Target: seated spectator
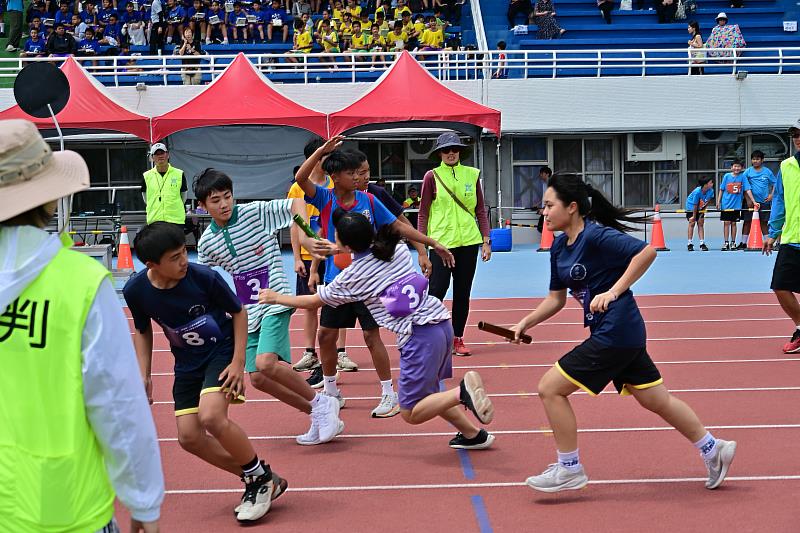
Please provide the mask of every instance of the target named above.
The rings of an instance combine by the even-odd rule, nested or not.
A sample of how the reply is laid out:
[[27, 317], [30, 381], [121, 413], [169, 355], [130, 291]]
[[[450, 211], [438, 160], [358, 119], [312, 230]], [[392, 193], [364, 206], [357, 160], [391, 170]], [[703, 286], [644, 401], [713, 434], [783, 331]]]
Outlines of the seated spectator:
[[404, 13], [412, 14], [411, 10], [406, 4], [405, 0], [397, 0], [396, 5], [397, 6], [394, 10], [393, 17], [395, 21], [402, 19]]
[[499, 41], [497, 44], [497, 49], [500, 51], [497, 57], [496, 67], [492, 74], [492, 79], [506, 79], [508, 75], [507, 72], [507, 55], [505, 51], [507, 46], [505, 41]]
[[396, 21], [394, 24], [394, 28], [392, 32], [388, 34], [386, 40], [389, 51], [396, 52], [401, 52], [407, 48], [408, 36], [402, 29], [402, 22]]
[[[322, 29], [319, 35], [318, 42], [322, 47], [324, 53], [338, 53], [341, 51], [339, 47], [339, 42], [337, 33], [333, 30], [329, 21], [323, 21]], [[331, 57], [321, 57], [319, 62], [324, 62], [335, 63], [335, 58]]]
[[[371, 25], [371, 31], [368, 42], [369, 49], [372, 54], [372, 61], [374, 65], [377, 61], [384, 62], [384, 57], [382, 53], [386, 50], [386, 40], [381, 36], [379, 27], [376, 25]], [[374, 71], [374, 66], [370, 69]]]
[[674, 22], [677, 9], [677, 3], [673, 0], [657, 0], [656, 5], [656, 9], [658, 16], [658, 23], [670, 23]]
[[207, 15], [207, 27], [206, 44], [228, 44], [226, 21], [226, 14], [220, 9], [220, 0], [213, 0]]
[[321, 19], [316, 23], [316, 30], [311, 33], [320, 33], [323, 21], [327, 20], [330, 21], [334, 30], [338, 30], [338, 25], [336, 25], [331, 17], [330, 11], [326, 9], [327, 10], [323, 10]]
[[123, 38], [122, 31], [122, 26], [118, 21], [117, 14], [113, 13], [109, 18], [109, 20], [105, 27], [102, 31], [102, 35], [99, 39], [99, 43], [116, 49], [108, 55], [115, 55], [119, 53], [119, 47]]
[[408, 12], [404, 12], [401, 17], [401, 21], [404, 32], [408, 35], [409, 39], [407, 44], [407, 48], [412, 50], [417, 49], [420, 45], [420, 39], [422, 34], [416, 32], [414, 24], [411, 18], [411, 14]]
[[314, 31], [314, 24], [309, 14], [305, 13], [300, 17], [304, 24], [305, 30], [313, 33]]
[[127, 33], [129, 42], [134, 45], [143, 46], [147, 44], [145, 36], [145, 24], [142, 12], [135, 9], [134, 3], [129, 1], [125, 6], [125, 10], [120, 17], [120, 21], [123, 25], [123, 33]]
[[176, 43], [180, 42], [183, 31], [186, 25], [187, 13], [184, 7], [176, 2], [176, 0], [167, 0], [166, 17], [167, 26], [166, 29], [166, 43], [171, 44], [174, 38]]
[[41, 18], [35, 17], [29, 25], [29, 29], [36, 29], [39, 33], [40, 37], [45, 38], [45, 42], [49, 37], [50, 33], [52, 33], [51, 29], [45, 27], [42, 23]]
[[71, 18], [70, 24], [65, 26], [66, 31], [72, 35], [76, 42], [80, 42], [83, 38], [85, 31], [87, 27], [85, 23], [82, 22], [79, 14], [73, 14]]
[[101, 27], [105, 27], [106, 23], [107, 25], [112, 14], [118, 15], [117, 11], [113, 7], [111, 0], [102, 0], [102, 4], [103, 8], [97, 12], [97, 17], [98, 25]]
[[597, 5], [606, 24], [611, 24], [611, 11], [613, 10], [614, 6], [613, 0], [597, 0]]
[[173, 53], [176, 55], [185, 57], [182, 61], [183, 67], [181, 71], [181, 76], [184, 85], [200, 85], [202, 76], [198, 66], [201, 60], [195, 57], [187, 58], [190, 56], [201, 56], [202, 52], [199, 41], [195, 42], [194, 36], [192, 30], [187, 27], [184, 31], [183, 38], [183, 42], [180, 47], [176, 46]]
[[420, 37], [427, 27], [425, 16], [420, 13], [414, 16], [413, 29]]
[[352, 21], [360, 20], [362, 11], [361, 5], [358, 5], [356, 0], [348, 0], [346, 11], [350, 13]]
[[341, 51], [345, 51], [349, 49], [353, 31], [352, 18], [349, 12], [345, 11], [343, 14], [344, 19], [338, 28], [338, 32], [340, 43], [340, 47]]
[[441, 8], [434, 8], [434, 16], [436, 19], [437, 24], [444, 32], [449, 26], [453, 25], [449, 21], [444, 18], [443, 17]]
[[567, 31], [559, 27], [555, 18], [556, 14], [553, 5], [552, 0], [537, 0], [533, 13], [534, 21], [537, 26], [537, 39], [555, 39]]
[[289, 31], [288, 18], [284, 10], [280, 6], [279, 0], [272, 0], [272, 7], [266, 11], [265, 17], [267, 24], [267, 38], [271, 43], [274, 30], [277, 29], [282, 32], [282, 42], [285, 43], [288, 41]]
[[[726, 13], [720, 12], [716, 19], [717, 25], [713, 28], [710, 36], [705, 45], [709, 49], [731, 48], [743, 48], [747, 46], [738, 25], [727, 25], [728, 19]], [[734, 51], [710, 50], [707, 56], [714, 57], [733, 57]]]
[[287, 56], [287, 61], [291, 63], [298, 63], [298, 56], [309, 54], [312, 48], [312, 37], [311, 33], [305, 30], [304, 25], [301, 19], [294, 19], [294, 25], [293, 48], [286, 52]]
[[84, 23], [89, 27], [96, 28], [98, 26], [97, 11], [93, 0], [87, 0], [84, 4], [84, 9], [79, 14], [83, 23]]
[[704, 69], [702, 65], [704, 62], [705, 54], [703, 50], [704, 46], [702, 39], [699, 23], [695, 21], [690, 21], [688, 24], [688, 30], [690, 37], [688, 43], [690, 50], [691, 65], [690, 74], [693, 75], [700, 75], [704, 74]]
[[359, 21], [360, 21], [362, 31], [368, 35], [372, 33], [371, 32], [372, 22], [369, 17], [369, 13], [365, 10], [366, 11], [362, 11]]
[[343, 4], [341, 0], [334, 0], [333, 7], [331, 15], [332, 19], [334, 20], [337, 27], [343, 22], [344, 18], [344, 9]]
[[23, 49], [19, 57], [44, 57], [45, 55], [46, 42], [44, 38], [39, 35], [39, 30], [35, 28], [30, 28], [29, 37], [26, 41]]
[[233, 10], [228, 14], [227, 21], [227, 25], [229, 29], [231, 40], [236, 43], [242, 44], [248, 39], [247, 26], [247, 16], [246, 12], [242, 10], [240, 1], [236, 1], [233, 5]]
[[192, 31], [193, 37], [199, 36], [199, 41], [206, 41], [208, 23], [206, 22], [208, 10], [203, 4], [202, 0], [193, 0], [193, 6], [189, 8], [187, 14], [188, 22], [188, 26]]
[[[353, 34], [351, 38], [351, 51], [356, 52], [360, 54], [369, 53], [370, 43], [369, 34], [365, 33], [362, 29], [360, 21], [356, 20], [353, 24]], [[356, 57], [356, 61], [366, 61], [367, 57]]]
[[72, 14], [69, 10], [69, 3], [66, 1], [62, 1], [59, 5], [59, 10], [55, 14], [54, 19], [55, 23], [60, 23], [66, 26], [71, 24]]
[[390, 25], [385, 19], [383, 13], [376, 13], [374, 25], [379, 28], [379, 32], [382, 38], [387, 39], [388, 35], [392, 30], [393, 25]]
[[422, 50], [425, 51], [441, 51], [444, 46], [444, 34], [442, 29], [437, 26], [435, 17], [429, 17], [428, 22], [428, 26], [423, 32], [421, 40]]
[[99, 50], [100, 44], [96, 38], [94, 29], [87, 27], [85, 31], [83, 39], [80, 40], [77, 45], [77, 55], [86, 57], [87, 56], [91, 57], [99, 55]]
[[[254, 0], [251, 7], [247, 10], [248, 31], [253, 43], [259, 42], [262, 43], [266, 42], [265, 33], [265, 26], [267, 23], [267, 14], [269, 10], [262, 10], [260, 0]], [[280, 5], [280, 0], [278, 0], [278, 5], [279, 9], [283, 14], [284, 10]]]
[[512, 29], [516, 24], [516, 19], [519, 14], [523, 14], [525, 17], [525, 24], [527, 24], [533, 10], [530, 0], [510, 0], [507, 15], [509, 29]]
[[41, 20], [50, 14], [46, 11], [44, 2], [31, 2], [28, 8], [26, 17], [26, 21], [30, 24], [33, 20], [33, 19], [38, 17]]
[[49, 57], [62, 57], [75, 54], [76, 50], [76, 44], [72, 36], [66, 33], [64, 24], [56, 24], [54, 32], [49, 37], [46, 43], [45, 49], [46, 53]]

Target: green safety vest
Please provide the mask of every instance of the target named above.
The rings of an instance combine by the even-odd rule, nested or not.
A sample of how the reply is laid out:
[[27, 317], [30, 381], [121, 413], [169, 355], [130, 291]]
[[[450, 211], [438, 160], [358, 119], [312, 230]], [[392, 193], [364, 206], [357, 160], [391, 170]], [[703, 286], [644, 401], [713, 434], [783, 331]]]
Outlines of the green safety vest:
[[456, 196], [469, 211], [469, 213], [460, 207], [446, 190], [437, 182], [436, 188], [437, 192], [430, 208], [427, 230], [428, 235], [448, 248], [452, 248], [482, 243], [483, 239], [475, 218], [475, 208], [477, 204], [477, 187], [480, 173], [479, 169], [458, 164], [454, 168], [443, 163], [433, 171], [439, 178]]
[[157, 221], [164, 221], [183, 225], [185, 221], [185, 212], [184, 203], [181, 197], [181, 190], [183, 175], [181, 170], [169, 165], [166, 174], [162, 177], [155, 167], [143, 174], [146, 186], [146, 218], [147, 224]]
[[796, 244], [800, 243], [800, 166], [796, 158], [793, 156], [782, 161], [780, 168], [784, 192], [785, 220], [780, 240], [782, 244], [792, 243]]
[[3, 398], [0, 408], [0, 531], [19, 533], [39, 532], [84, 533], [100, 530], [112, 519], [115, 494], [110, 484], [101, 449], [89, 422], [84, 404], [82, 370], [82, 334], [87, 316], [100, 284], [110, 274], [97, 261], [64, 247], [0, 317], [0, 351], [3, 363], [0, 382]]

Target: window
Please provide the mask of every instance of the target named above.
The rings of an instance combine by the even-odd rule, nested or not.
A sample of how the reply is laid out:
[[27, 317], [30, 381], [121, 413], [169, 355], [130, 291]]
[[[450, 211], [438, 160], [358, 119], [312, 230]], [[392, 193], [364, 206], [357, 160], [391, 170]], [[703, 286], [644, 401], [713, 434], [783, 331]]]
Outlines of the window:
[[679, 203], [680, 185], [680, 161], [625, 161], [623, 168], [623, 204], [627, 207], [652, 207], [657, 204], [662, 205], [673, 205]]
[[513, 160], [512, 179], [513, 204], [514, 208], [534, 209], [540, 206], [544, 187], [539, 177], [539, 170], [544, 166], [548, 166], [547, 149], [547, 139], [543, 137], [514, 137], [512, 143], [512, 156]]
[[580, 176], [611, 199], [613, 194], [614, 142], [613, 138], [602, 138], [598, 139], [554, 139], [553, 144], [553, 152], [554, 172], [574, 172]]
[[[80, 154], [86, 162], [90, 173], [90, 187], [135, 186], [140, 185], [143, 173], [148, 169], [150, 164], [147, 158], [147, 146], [140, 142], [110, 144], [106, 148], [95, 145], [78, 145], [70, 148]], [[83, 213], [96, 212], [98, 208], [113, 204], [117, 205], [119, 211], [143, 211], [145, 207], [140, 191], [136, 190], [104, 191], [87, 191], [76, 194], [73, 199], [73, 213]]]

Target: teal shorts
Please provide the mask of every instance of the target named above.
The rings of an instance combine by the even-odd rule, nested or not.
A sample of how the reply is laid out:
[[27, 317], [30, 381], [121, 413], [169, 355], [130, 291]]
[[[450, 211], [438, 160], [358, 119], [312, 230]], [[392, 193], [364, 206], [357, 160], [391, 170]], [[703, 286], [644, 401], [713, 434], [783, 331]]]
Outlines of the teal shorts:
[[260, 329], [254, 332], [249, 333], [246, 350], [246, 362], [245, 369], [247, 373], [257, 372], [256, 359], [257, 354], [272, 353], [277, 355], [279, 359], [287, 363], [291, 363], [291, 349], [289, 333], [290, 316], [294, 313], [293, 309], [277, 314], [263, 317]]

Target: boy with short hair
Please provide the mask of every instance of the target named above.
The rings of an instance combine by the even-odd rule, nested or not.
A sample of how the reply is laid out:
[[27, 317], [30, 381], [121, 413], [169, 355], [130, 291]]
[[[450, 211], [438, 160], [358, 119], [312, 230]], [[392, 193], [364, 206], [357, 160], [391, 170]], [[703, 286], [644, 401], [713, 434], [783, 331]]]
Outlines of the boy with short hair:
[[685, 205], [686, 216], [688, 223], [688, 238], [687, 251], [694, 251], [693, 240], [694, 227], [697, 225], [701, 251], [709, 251], [704, 241], [704, 226], [705, 210], [709, 203], [714, 197], [713, 186], [715, 181], [711, 178], [706, 177], [702, 177], [697, 181], [698, 185], [687, 197]]
[[724, 244], [721, 251], [735, 251], [736, 233], [736, 224], [741, 216], [741, 208], [744, 194], [748, 197], [758, 210], [758, 205], [753, 199], [748, 179], [743, 173], [743, 162], [737, 158], [731, 165], [731, 171], [723, 176], [717, 196], [717, 205], [721, 212], [720, 219], [724, 224]]
[[[763, 235], [768, 233], [768, 223], [770, 216], [771, 204], [774, 192], [776, 182], [776, 178], [772, 171], [767, 167], [763, 166], [765, 154], [759, 150], [754, 150], [751, 155], [751, 166], [744, 171], [744, 175], [748, 180], [754, 200], [760, 205], [759, 214], [760, 230]], [[742, 239], [737, 249], [746, 249], [752, 222], [752, 216], [745, 216], [742, 231]], [[749, 207], [746, 202], [742, 208]]]
[[301, 199], [274, 200], [269, 202], [257, 201], [236, 205], [233, 196], [233, 183], [227, 175], [215, 169], [207, 169], [195, 179], [193, 189], [200, 206], [210, 214], [213, 220], [198, 242], [198, 261], [203, 264], [221, 267], [232, 275], [239, 300], [245, 307], [248, 317], [248, 327], [245, 370], [249, 373], [253, 386], [311, 416], [311, 427], [307, 433], [297, 437], [296, 442], [302, 445], [314, 445], [330, 441], [343, 430], [344, 425], [338, 418], [339, 405], [334, 399], [316, 394], [306, 382], [287, 365], [281, 364], [291, 362], [289, 323], [293, 310], [282, 306], [258, 304], [258, 290], [269, 287], [278, 292], [291, 294], [283, 267], [279, 243], [275, 235], [279, 230], [289, 227], [299, 241], [315, 254], [326, 251], [328, 243], [300, 235], [297, 226], [293, 224], [292, 217], [294, 213], [307, 220], [306, 203]]
[[122, 291], [134, 321], [134, 344], [148, 397], [152, 403], [151, 367], [153, 348], [152, 319], [163, 328], [175, 360], [173, 394], [179, 442], [182, 448], [212, 465], [241, 477], [245, 484], [245, 492], [236, 511], [238, 521], [253, 521], [259, 519], [269, 511], [272, 501], [286, 489], [286, 482], [259, 459], [245, 432], [227, 416], [230, 403], [244, 403], [243, 369], [247, 336], [247, 316], [239, 301], [219, 274], [207, 267], [189, 263], [181, 226], [165, 222], [155, 222], [140, 229], [134, 241], [135, 254], [148, 268], [136, 274], [126, 284]]

